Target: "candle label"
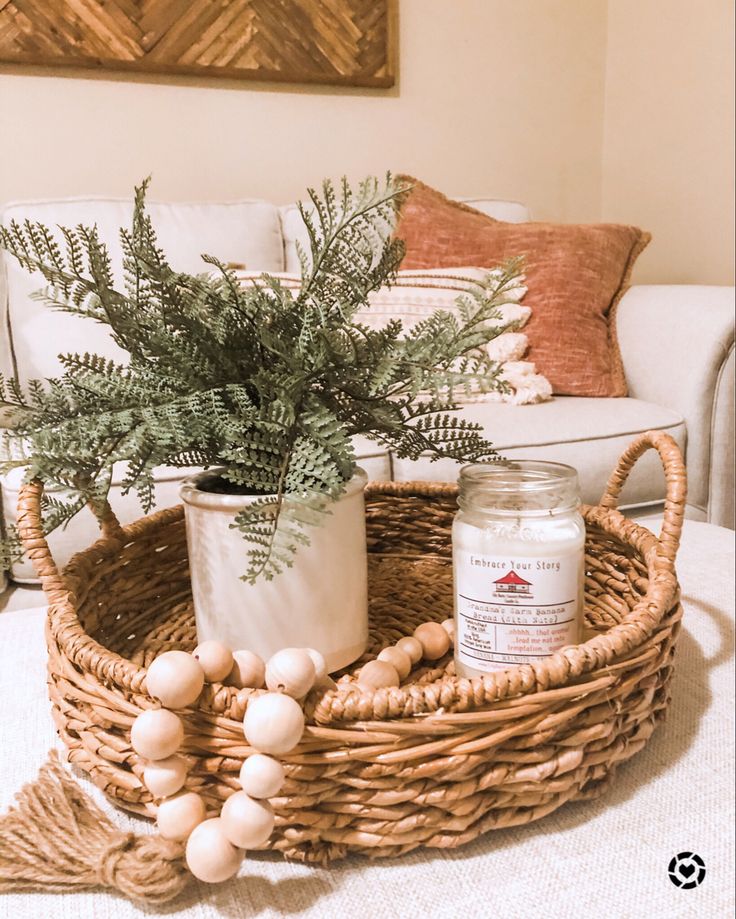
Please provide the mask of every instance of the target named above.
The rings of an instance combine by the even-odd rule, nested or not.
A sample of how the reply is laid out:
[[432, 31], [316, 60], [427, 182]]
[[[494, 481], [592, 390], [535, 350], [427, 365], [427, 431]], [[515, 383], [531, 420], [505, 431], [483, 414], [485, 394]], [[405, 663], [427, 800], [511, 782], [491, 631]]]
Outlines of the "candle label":
[[550, 655], [565, 645], [578, 643], [580, 632], [583, 558], [582, 552], [538, 558], [488, 555], [461, 550], [455, 554], [456, 653], [462, 663], [477, 670], [492, 671], [527, 662], [532, 663]]

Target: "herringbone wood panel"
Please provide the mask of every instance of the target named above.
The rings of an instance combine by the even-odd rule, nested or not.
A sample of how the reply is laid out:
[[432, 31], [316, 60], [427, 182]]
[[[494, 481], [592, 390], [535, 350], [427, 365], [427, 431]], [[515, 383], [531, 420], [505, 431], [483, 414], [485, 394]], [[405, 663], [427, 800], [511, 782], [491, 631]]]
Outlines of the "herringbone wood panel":
[[394, 82], [393, 51], [393, 0], [50, 0], [0, 0], [0, 62], [84, 66], [154, 72], [191, 73], [274, 80], [389, 86]]

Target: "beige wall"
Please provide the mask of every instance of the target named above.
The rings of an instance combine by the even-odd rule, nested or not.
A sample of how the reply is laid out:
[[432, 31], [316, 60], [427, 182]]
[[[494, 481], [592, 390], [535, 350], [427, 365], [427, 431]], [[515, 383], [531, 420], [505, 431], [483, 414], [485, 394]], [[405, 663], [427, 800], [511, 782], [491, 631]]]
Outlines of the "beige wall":
[[251, 196], [287, 202], [325, 175], [358, 177], [390, 168], [410, 172], [454, 195], [484, 195], [524, 200], [537, 218], [563, 221], [604, 219], [637, 223], [654, 232], [654, 241], [641, 260], [635, 277], [638, 281], [732, 283], [733, 160], [732, 0], [400, 0], [400, 81], [393, 91], [284, 87], [217, 81], [104, 77], [77, 72], [63, 76], [0, 65], [0, 200], [80, 194], [128, 194], [136, 181], [153, 172], [153, 195], [160, 199], [222, 199]]
[[602, 200], [603, 220], [634, 222], [651, 231], [654, 238], [637, 265], [634, 281], [645, 282], [733, 284], [734, 220], [734, 48], [734, 13], [732, 0], [609, 0]]
[[158, 198], [197, 199], [255, 196], [286, 202], [303, 194], [306, 185], [346, 172], [354, 177], [391, 169], [409, 171], [453, 194], [479, 194], [524, 200], [538, 217], [564, 220], [595, 219], [599, 211], [606, 0], [402, 0], [400, 7], [400, 85], [393, 91], [278, 88], [226, 81], [100, 79], [77, 73], [72, 77], [32, 75], [0, 65], [0, 128], [9, 131], [0, 147], [0, 201], [29, 197], [97, 193], [128, 194], [135, 182], [150, 172], [154, 175], [153, 195]]

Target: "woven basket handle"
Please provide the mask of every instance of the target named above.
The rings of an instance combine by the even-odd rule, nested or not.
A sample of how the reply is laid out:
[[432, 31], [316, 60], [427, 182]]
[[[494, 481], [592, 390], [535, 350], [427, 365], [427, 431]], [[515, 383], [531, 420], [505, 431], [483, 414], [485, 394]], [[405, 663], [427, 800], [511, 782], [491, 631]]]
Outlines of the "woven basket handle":
[[[58, 589], [64, 589], [60, 574], [52, 555], [44, 532], [42, 516], [41, 503], [44, 488], [42, 480], [34, 479], [22, 486], [19, 494], [17, 510], [17, 526], [21, 542], [47, 595]], [[98, 509], [88, 505], [97, 518], [103, 537], [123, 537], [122, 527], [107, 501]]]
[[685, 465], [679, 446], [671, 436], [661, 431], [647, 431], [636, 438], [622, 454], [608, 481], [599, 505], [607, 509], [616, 509], [620, 493], [633, 467], [641, 456], [650, 449], [657, 450], [663, 465], [666, 484], [663, 522], [659, 539], [659, 558], [672, 570], [679, 545], [683, 522], [687, 490], [687, 479]]

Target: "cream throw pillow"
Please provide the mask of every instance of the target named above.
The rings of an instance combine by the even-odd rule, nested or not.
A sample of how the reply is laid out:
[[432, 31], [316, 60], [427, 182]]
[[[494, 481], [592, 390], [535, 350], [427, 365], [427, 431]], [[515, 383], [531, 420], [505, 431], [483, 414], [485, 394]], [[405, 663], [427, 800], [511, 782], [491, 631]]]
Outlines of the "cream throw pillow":
[[[463, 268], [428, 270], [400, 270], [394, 286], [382, 288], [370, 295], [370, 308], [358, 310], [355, 316], [356, 320], [373, 329], [383, 328], [391, 319], [399, 319], [407, 331], [437, 310], [457, 312], [456, 298], [481, 284], [490, 273], [487, 269]], [[536, 373], [534, 364], [523, 360], [529, 345], [527, 337], [521, 330], [531, 316], [531, 309], [518, 302], [512, 302], [500, 308], [501, 317], [496, 323], [504, 326], [514, 323], [513, 330], [503, 332], [487, 345], [489, 356], [503, 365], [501, 377], [509, 385], [509, 392], [474, 393], [458, 396], [457, 401], [461, 403], [478, 402], [507, 402], [517, 404], [528, 404], [551, 399], [552, 389], [546, 378]], [[273, 272], [272, 276], [289, 288], [297, 291], [302, 283], [299, 275]], [[261, 272], [239, 271], [236, 275], [242, 284], [252, 283], [261, 276]], [[520, 284], [511, 294], [519, 302], [523, 298], [526, 288]]]

